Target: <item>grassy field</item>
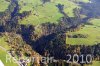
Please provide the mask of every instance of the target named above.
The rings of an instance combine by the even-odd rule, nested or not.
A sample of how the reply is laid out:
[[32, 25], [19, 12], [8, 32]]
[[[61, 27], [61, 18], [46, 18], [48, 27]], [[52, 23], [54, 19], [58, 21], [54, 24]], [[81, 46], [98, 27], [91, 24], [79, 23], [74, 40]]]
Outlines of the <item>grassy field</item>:
[[88, 3], [90, 1], [88, 0], [76, 0], [78, 1]]
[[20, 24], [31, 24], [36, 25], [41, 24], [46, 22], [57, 23], [57, 21], [60, 17], [64, 16], [60, 13], [59, 13], [57, 8], [52, 6], [54, 6], [54, 4], [52, 3], [48, 4], [44, 4], [47, 6], [42, 7], [44, 6], [37, 6], [39, 7], [34, 9], [36, 10], [32, 10], [32, 14], [30, 15], [26, 18], [20, 21]]
[[38, 6], [43, 3], [39, 0], [19, 0], [18, 2], [21, 9], [20, 12], [21, 13], [24, 11], [29, 11], [34, 9], [32, 8]]
[[93, 19], [89, 22], [96, 26], [100, 27], [100, 19]]
[[[71, 1], [69, 0], [52, 0], [52, 2], [48, 2], [44, 4], [43, 5], [41, 0], [18, 0], [19, 8], [20, 6], [20, 11], [18, 12], [22, 13], [24, 11], [31, 11], [31, 14], [25, 18], [21, 20], [19, 20], [19, 24], [29, 24], [36, 25], [48, 22], [53, 23], [58, 23], [58, 20], [64, 15], [60, 13], [58, 7], [57, 9], [56, 5], [60, 4], [64, 5], [64, 11], [68, 16], [73, 17], [74, 17], [73, 9], [77, 8], [75, 7], [79, 8], [79, 6]], [[4, 0], [0, 0], [0, 11], [3, 11], [1, 12], [5, 11], [10, 3]], [[88, 2], [88, 0], [78, 0], [76, 1]]]
[[4, 64], [6, 66], [18, 66], [17, 63], [13, 63], [14, 59], [13, 61], [13, 58], [11, 58], [11, 62], [9, 61], [6, 62], [6, 57], [10, 57], [10, 56], [7, 52], [6, 50], [9, 50], [11, 48], [7, 45], [9, 44], [6, 42], [7, 37], [5, 36], [0, 36], [0, 59]]
[[42, 5], [42, 2], [39, 0], [19, 0], [19, 4], [21, 8], [20, 13], [22, 13], [24, 11], [31, 11], [31, 15], [30, 15], [22, 20], [19, 20], [19, 24], [31, 24], [36, 25], [41, 24], [47, 22], [54, 23], [58, 23], [58, 20], [64, 15], [60, 13], [59, 10], [56, 5], [60, 4], [64, 5], [64, 12], [70, 16], [73, 17], [74, 16], [73, 11], [74, 8], [78, 7], [76, 4], [70, 1], [66, 0], [55, 0], [52, 2], [48, 2]]
[[88, 65], [91, 66], [100, 66], [100, 61], [94, 61], [92, 65]]
[[76, 5], [78, 4], [76, 4], [69, 0], [55, 0], [55, 2], [53, 3], [59, 4], [59, 3], [64, 5], [64, 11], [68, 16], [73, 17], [74, 17], [73, 9], [78, 8], [80, 7]]
[[8, 7], [10, 3], [4, 0], [0, 0], [0, 12], [1, 12], [5, 11]]
[[[8, 52], [6, 52], [0, 48], [0, 60], [2, 61], [5, 66], [19, 66], [15, 63], [13, 63], [14, 60], [12, 58], [6, 62], [6, 58], [7, 59], [6, 57], [10, 57], [7, 53]], [[11, 63], [10, 61], [11, 59]]]
[[100, 66], [100, 61], [93, 61], [93, 64], [87, 65], [84, 66]]
[[1, 37], [0, 35], [0, 46], [1, 46], [7, 49], [8, 51], [9, 48], [8, 43], [6, 41], [6, 37]]
[[100, 19], [94, 19], [89, 22], [93, 24], [94, 25], [85, 25], [85, 27], [84, 27], [78, 31], [74, 32], [67, 33], [67, 34], [72, 35], [78, 34], [87, 35], [87, 38], [66, 38], [66, 42], [67, 44], [78, 45], [83, 44], [88, 45], [92, 45], [98, 43], [100, 43]]

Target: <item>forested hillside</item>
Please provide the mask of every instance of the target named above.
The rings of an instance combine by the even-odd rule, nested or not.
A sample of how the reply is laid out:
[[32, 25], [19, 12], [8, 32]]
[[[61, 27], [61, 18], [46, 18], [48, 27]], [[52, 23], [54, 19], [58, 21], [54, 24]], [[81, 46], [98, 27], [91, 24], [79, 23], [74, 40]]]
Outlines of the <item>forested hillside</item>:
[[[0, 0], [0, 59], [4, 64], [6, 66], [99, 66], [100, 64], [100, 1], [98, 0]], [[56, 62], [50, 63], [42, 63], [41, 61], [42, 57], [54, 57], [54, 60], [56, 60]], [[11, 56], [12, 61], [14, 60], [17, 62], [15, 63], [11, 62], [6, 63], [5, 57], [7, 56], [5, 55]], [[79, 58], [79, 60], [75, 57], [74, 59], [78, 62], [74, 63], [72, 57], [77, 54]], [[71, 55], [70, 62], [71, 63], [67, 62], [67, 61], [69, 57], [69, 53]], [[87, 55], [91, 55], [92, 56], [92, 60], [91, 58], [87, 58]], [[83, 59], [85, 61], [84, 63], [80, 63]], [[82, 59], [81, 56], [84, 55], [84, 58]], [[89, 64], [87, 61], [90, 61]], [[33, 62], [31, 61], [36, 60]], [[35, 58], [35, 59], [33, 58], [34, 56]], [[29, 61], [30, 59], [30, 63]]]

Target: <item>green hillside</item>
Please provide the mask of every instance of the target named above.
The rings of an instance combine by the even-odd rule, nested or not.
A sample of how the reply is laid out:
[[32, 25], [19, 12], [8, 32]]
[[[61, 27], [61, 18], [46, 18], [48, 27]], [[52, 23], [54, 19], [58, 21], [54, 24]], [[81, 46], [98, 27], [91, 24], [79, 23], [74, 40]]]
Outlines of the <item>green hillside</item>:
[[[4, 64], [6, 66], [18, 66], [18, 64], [12, 61], [14, 61], [14, 59], [8, 54], [7, 50], [8, 51], [10, 47], [9, 47], [7, 42], [6, 41], [6, 37], [5, 36], [3, 37], [0, 36], [0, 59]], [[6, 59], [10, 57], [11, 58], [10, 61]], [[6, 63], [6, 61], [7, 61], [7, 62]]]
[[[89, 1], [91, 0], [0, 0], [0, 59], [4, 64], [6, 66], [18, 66], [18, 64], [20, 61], [21, 66], [40, 66], [43, 64], [43, 66], [67, 66], [86, 66], [99, 66], [100, 64], [98, 57], [100, 57], [100, 49], [99, 51], [100, 45], [100, 20], [99, 13], [96, 13], [96, 11], [93, 11], [94, 13], [91, 12], [93, 8], [90, 6], [92, 5], [95, 7], [96, 4], [93, 4]], [[86, 63], [86, 64], [81, 65], [81, 63], [77, 65], [74, 65], [74, 62], [70, 63], [64, 62], [68, 59], [67, 55], [70, 54], [73, 56], [74, 56], [74, 54], [82, 55], [80, 54], [86, 55], [90, 54], [93, 55], [93, 63], [91, 64]], [[58, 63], [54, 62], [46, 65], [46, 63], [43, 63], [41, 65], [40, 59], [41, 61], [42, 57], [54, 57], [55, 61], [57, 59]], [[6, 55], [9, 56], [11, 55], [11, 61], [14, 61], [14, 57], [18, 63], [9, 62], [6, 63]], [[72, 57], [70, 61], [72, 61], [73, 58], [78, 60], [76, 57]], [[28, 63], [28, 61], [30, 61], [32, 62]], [[96, 9], [99, 11], [99, 8]], [[32, 60], [36, 60], [34, 62], [31, 61], [34, 61]], [[86, 59], [90, 60], [89, 58]], [[21, 62], [25, 61], [24, 62], [24, 63]], [[23, 65], [26, 64], [28, 65]], [[9, 54], [8, 52], [9, 50]]]
[[5, 11], [8, 7], [10, 3], [4, 0], [0, 0], [0, 12], [1, 12]]
[[100, 61], [94, 61], [92, 65], [89, 66], [99, 66], [100, 65]]
[[90, 1], [88, 0], [76, 0], [76, 1], [88, 3]]
[[9, 49], [9, 47], [7, 42], [6, 41], [6, 37], [1, 37], [0, 35], [0, 46], [7, 49], [8, 51]]
[[81, 29], [79, 31], [67, 33], [70, 35], [74, 35], [81, 34], [85, 36], [85, 35], [88, 37], [84, 38], [66, 38], [66, 42], [67, 44], [78, 45], [83, 44], [88, 45], [92, 45], [98, 43], [100, 43], [100, 19], [92, 19], [91, 21], [90, 19], [90, 23], [89, 21], [90, 25], [86, 25]]
[[60, 13], [58, 8], [57, 5], [60, 4], [64, 5], [64, 12], [67, 14], [69, 14], [67, 15], [73, 17], [74, 16], [73, 9], [77, 7], [80, 7], [78, 6], [74, 3], [68, 0], [53, 0], [52, 2], [48, 2], [44, 4], [41, 4], [43, 3], [39, 0], [19, 0], [19, 4], [21, 9], [20, 8], [20, 13], [22, 13], [24, 11], [31, 11], [31, 14], [27, 17], [22, 20], [19, 21], [20, 24], [31, 24], [36, 25], [47, 22], [56, 23], [57, 23], [59, 19], [64, 15]]
[[[7, 60], [7, 58], [5, 57], [8, 57], [9, 58], [10, 56], [7, 52], [0, 48], [0, 59], [4, 64], [6, 66], [18, 66], [18, 64], [14, 62], [13, 63], [14, 59], [12, 58], [9, 60], [11, 61]], [[6, 63], [6, 59], [7, 61]]]
[[[43, 0], [18, 0], [18, 4], [19, 8], [20, 8], [19, 13], [23, 13], [25, 11], [31, 11], [31, 14], [28, 16], [20, 20], [19, 19], [19, 24], [29, 24], [36, 25], [41, 24], [47, 22], [54, 23], [58, 23], [58, 19], [59, 21], [62, 16], [63, 18], [63, 14], [60, 13], [58, 8], [57, 5], [59, 4], [64, 5], [64, 11], [68, 16], [73, 17], [74, 17], [74, 15], [73, 11], [74, 13], [73, 9], [78, 8], [79, 8], [81, 7], [76, 4], [77, 3], [72, 2], [75, 0], [51, 0], [50, 1], [45, 3], [44, 5], [42, 1]], [[6, 10], [8, 7], [10, 3], [11, 2], [7, 2], [7, 0], [0, 0], [0, 4], [1, 2], [0, 7], [0, 11], [2, 11], [2, 12]], [[83, 1], [79, 0], [76, 0], [76, 1], [80, 2], [78, 1], [84, 2], [88, 2], [88, 0], [81, 0]], [[6, 6], [3, 6], [4, 5]]]

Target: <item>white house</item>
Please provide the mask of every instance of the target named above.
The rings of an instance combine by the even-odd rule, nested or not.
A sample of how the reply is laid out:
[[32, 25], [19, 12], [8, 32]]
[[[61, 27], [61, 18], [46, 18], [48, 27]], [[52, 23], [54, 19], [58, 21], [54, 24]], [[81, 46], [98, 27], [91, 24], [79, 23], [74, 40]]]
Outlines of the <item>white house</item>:
[[4, 65], [0, 59], [0, 66], [4, 66]]

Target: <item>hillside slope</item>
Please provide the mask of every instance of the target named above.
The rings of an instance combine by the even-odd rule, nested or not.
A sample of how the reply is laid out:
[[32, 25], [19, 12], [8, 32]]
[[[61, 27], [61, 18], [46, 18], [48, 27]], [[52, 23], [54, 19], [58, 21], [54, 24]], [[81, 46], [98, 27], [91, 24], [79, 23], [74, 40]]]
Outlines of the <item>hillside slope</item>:
[[[19, 64], [22, 66], [86, 66], [91, 65], [95, 66], [97, 62], [97, 66], [99, 65], [100, 55], [100, 21], [99, 0], [0, 0], [0, 52], [0, 58], [6, 66], [7, 66], [4, 59], [7, 52], [10, 53], [11, 57], [16, 58], [16, 59], [18, 62], [18, 64], [9, 63], [8, 65], [12, 65], [15, 66]], [[85, 55], [84, 60], [86, 61], [83, 63], [82, 64], [80, 60], [76, 63], [74, 63], [72, 59], [71, 61], [70, 59], [71, 63], [66, 62], [67, 58], [69, 58], [69, 53], [72, 57], [73, 56], [77, 54], [78, 56]], [[42, 63], [41, 60], [42, 57], [54, 57], [53, 61], [54, 60], [57, 60], [57, 62], [55, 61], [52, 63]], [[89, 63], [87, 63], [86, 59], [89, 54], [92, 56], [93, 56], [93, 60]], [[6, 51], [2, 50], [3, 47]], [[88, 58], [89, 61], [92, 58]], [[80, 57], [78, 58], [81, 59]], [[3, 56], [2, 54], [3, 52]], [[29, 61], [30, 59], [30, 63]], [[35, 63], [34, 61], [35, 59]]]

